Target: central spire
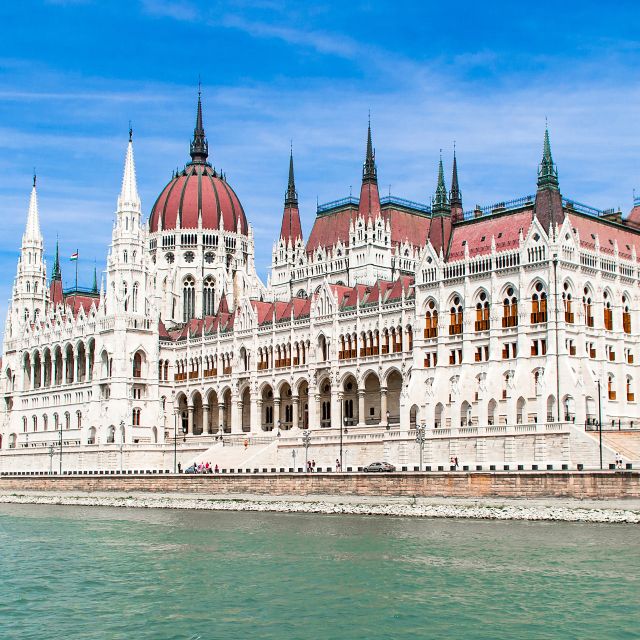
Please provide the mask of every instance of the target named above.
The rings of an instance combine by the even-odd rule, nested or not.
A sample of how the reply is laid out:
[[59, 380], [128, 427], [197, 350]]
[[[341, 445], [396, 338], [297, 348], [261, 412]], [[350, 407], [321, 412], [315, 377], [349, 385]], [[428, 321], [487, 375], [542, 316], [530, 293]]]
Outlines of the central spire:
[[130, 126], [129, 131], [129, 138], [123, 172], [121, 191], [118, 200], [118, 210], [123, 211], [133, 211], [140, 212], [141, 208], [141, 203], [137, 188], [137, 184], [134, 157], [133, 153], [132, 130]]
[[375, 161], [375, 152], [372, 145], [371, 127], [371, 123], [369, 118], [367, 141], [367, 145], [365, 161], [363, 167], [363, 182], [377, 182], [377, 171]]
[[194, 134], [193, 139], [190, 145], [190, 153], [193, 164], [203, 164], [207, 163], [208, 153], [208, 143], [205, 136], [205, 132], [203, 127], [201, 97], [201, 92], [199, 88], [198, 95], [196, 125], [194, 129]]

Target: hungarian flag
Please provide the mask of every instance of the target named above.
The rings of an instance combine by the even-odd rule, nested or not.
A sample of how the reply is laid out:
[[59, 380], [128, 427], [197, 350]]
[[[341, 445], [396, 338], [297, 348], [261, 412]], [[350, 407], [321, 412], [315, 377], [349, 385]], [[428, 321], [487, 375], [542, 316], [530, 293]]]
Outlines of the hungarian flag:
[[70, 260], [73, 261], [77, 261], [78, 259], [78, 252], [75, 252], [70, 256]]

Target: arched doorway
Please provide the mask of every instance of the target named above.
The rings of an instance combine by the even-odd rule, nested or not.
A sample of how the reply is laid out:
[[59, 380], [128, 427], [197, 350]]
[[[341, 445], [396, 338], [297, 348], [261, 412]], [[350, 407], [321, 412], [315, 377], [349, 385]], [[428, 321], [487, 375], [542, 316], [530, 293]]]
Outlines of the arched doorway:
[[381, 388], [379, 378], [373, 371], [366, 375], [364, 382], [365, 400], [365, 423], [375, 425], [380, 423], [382, 419], [381, 410]]
[[348, 375], [343, 383], [343, 426], [350, 426], [359, 424], [358, 388], [356, 378], [352, 375]]
[[249, 387], [247, 386], [243, 391], [241, 395], [242, 408], [241, 419], [241, 427], [243, 432], [251, 432], [251, 396]]
[[263, 431], [272, 431], [274, 428], [274, 396], [272, 387], [267, 384], [262, 388], [261, 399], [262, 407], [261, 414], [261, 427]]
[[389, 415], [388, 424], [399, 424], [400, 420], [400, 396], [402, 385], [402, 378], [400, 373], [394, 369], [388, 375], [386, 379], [387, 393], [387, 408]]

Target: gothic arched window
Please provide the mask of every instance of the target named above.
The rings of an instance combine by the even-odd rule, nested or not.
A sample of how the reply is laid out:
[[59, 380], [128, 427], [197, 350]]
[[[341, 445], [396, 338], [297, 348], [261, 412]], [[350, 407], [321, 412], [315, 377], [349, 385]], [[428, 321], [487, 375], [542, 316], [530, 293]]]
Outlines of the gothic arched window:
[[194, 280], [191, 276], [187, 276], [184, 281], [183, 286], [183, 321], [187, 322], [195, 316], [195, 284]]
[[214, 305], [215, 291], [215, 280], [210, 276], [205, 279], [203, 286], [203, 316], [214, 315], [215, 311]]

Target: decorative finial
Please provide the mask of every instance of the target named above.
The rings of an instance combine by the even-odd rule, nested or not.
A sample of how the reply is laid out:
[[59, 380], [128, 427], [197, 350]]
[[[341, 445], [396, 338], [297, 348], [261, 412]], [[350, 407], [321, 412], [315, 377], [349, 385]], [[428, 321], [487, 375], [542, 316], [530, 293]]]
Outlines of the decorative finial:
[[201, 98], [201, 85], [199, 80], [196, 124], [194, 130], [194, 135], [190, 147], [190, 153], [192, 160], [192, 164], [206, 164], [208, 156], [208, 143], [206, 139], [203, 124]]
[[33, 186], [35, 189], [36, 185], [37, 177], [36, 173], [36, 169], [34, 166], [33, 171]]
[[557, 169], [553, 161], [551, 150], [548, 126], [546, 126], [545, 130], [543, 146], [543, 156], [538, 171], [538, 179], [537, 183], [538, 189], [549, 188], [558, 190], [559, 185]]
[[132, 137], [133, 133], [132, 128], [132, 123], [130, 119], [129, 121], [129, 142], [132, 142]]
[[298, 206], [298, 201], [297, 192], [295, 187], [293, 159], [292, 148], [291, 144], [290, 156], [289, 169], [288, 184], [287, 191], [285, 197], [285, 206]]
[[371, 130], [370, 113], [369, 114], [366, 154], [365, 161], [363, 167], [363, 182], [367, 181], [370, 182], [377, 182], [377, 171], [375, 163], [375, 151], [373, 150]]

